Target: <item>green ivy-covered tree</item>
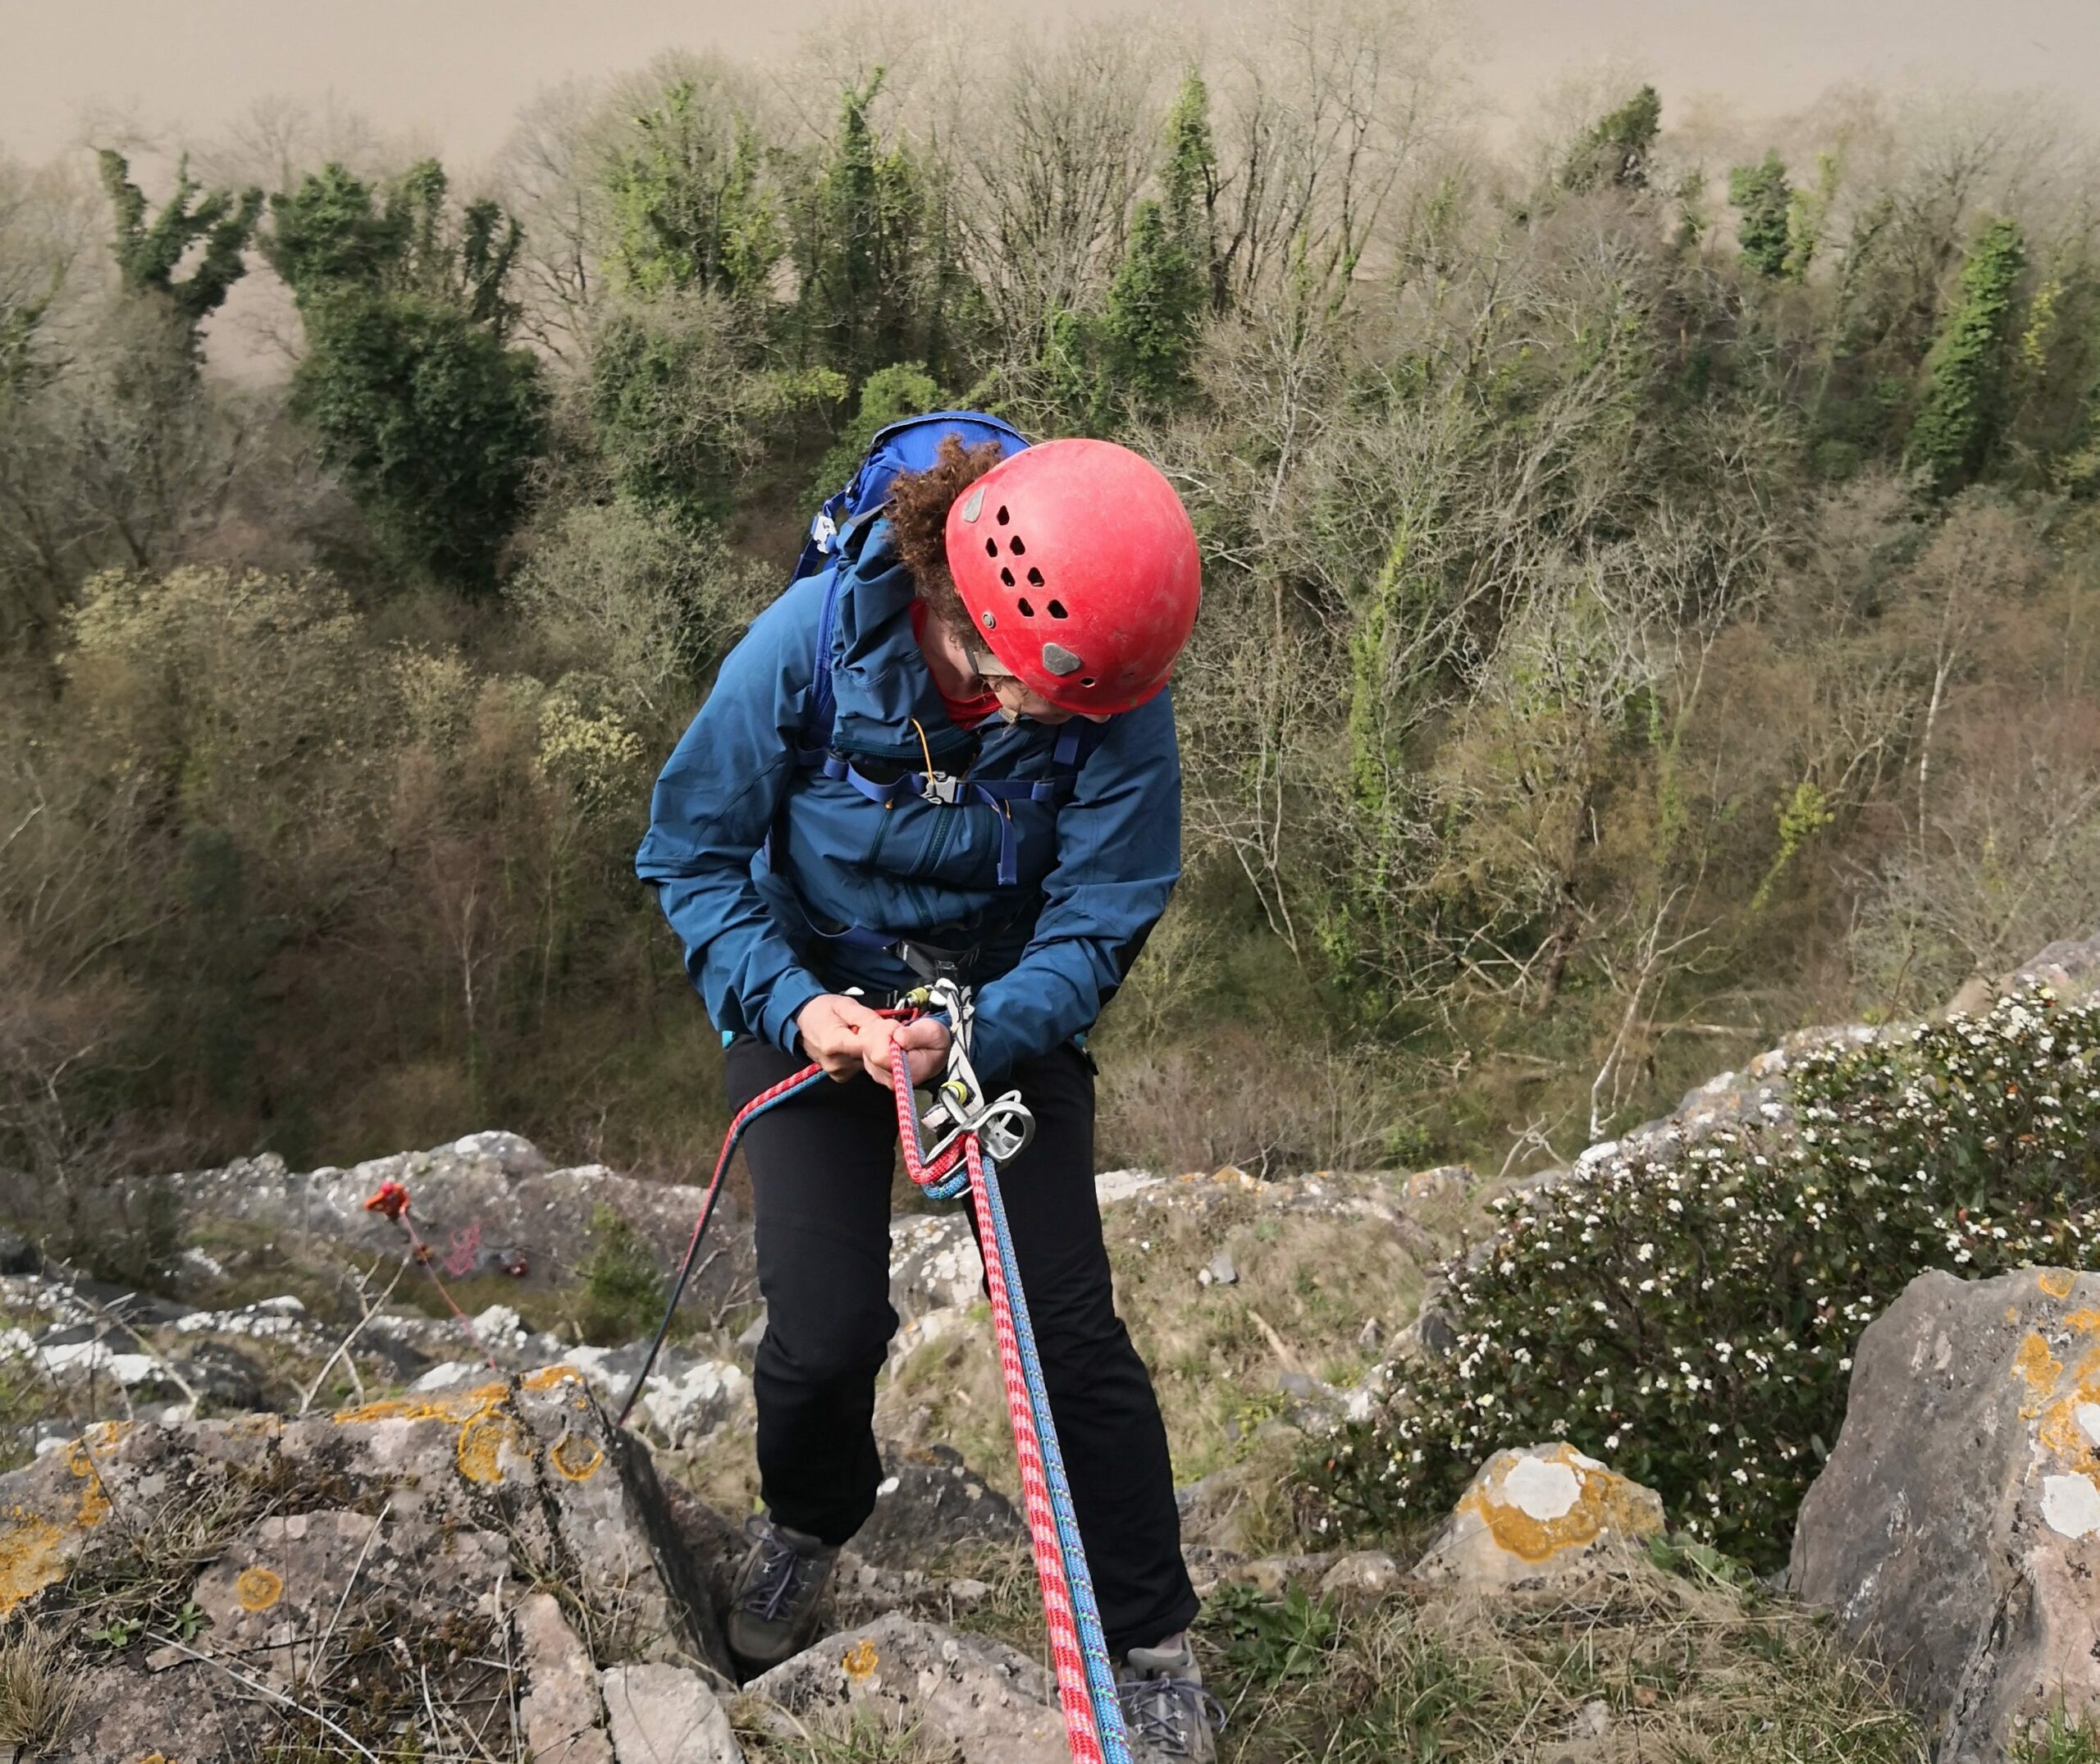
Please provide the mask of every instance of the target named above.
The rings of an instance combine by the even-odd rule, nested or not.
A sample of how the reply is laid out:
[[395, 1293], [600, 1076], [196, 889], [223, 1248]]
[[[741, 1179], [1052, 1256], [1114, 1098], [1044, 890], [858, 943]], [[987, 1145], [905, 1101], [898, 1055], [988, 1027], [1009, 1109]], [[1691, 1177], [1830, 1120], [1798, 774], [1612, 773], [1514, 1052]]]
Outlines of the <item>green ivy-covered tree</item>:
[[442, 167], [426, 160], [381, 193], [335, 164], [272, 199], [273, 226], [264, 249], [293, 293], [306, 325], [307, 350], [294, 376], [291, 409], [318, 434], [325, 457], [348, 481], [380, 545], [397, 566], [472, 589], [492, 583], [498, 553], [521, 512], [530, 462], [543, 446], [547, 394], [537, 359], [505, 340], [516, 310], [504, 291], [521, 232], [495, 203], [477, 202], [454, 214]]
[[1602, 117], [1582, 136], [1564, 162], [1560, 181], [1572, 191], [1608, 186], [1637, 189], [1646, 188], [1648, 168], [1659, 130], [1661, 110], [1659, 97], [1653, 85], [1644, 85], [1623, 103]]
[[1166, 152], [1162, 176], [1163, 207], [1169, 231], [1207, 288], [1212, 311], [1223, 313], [1230, 301], [1230, 263], [1217, 244], [1217, 208], [1221, 186], [1209, 112], [1208, 89], [1200, 73], [1192, 69], [1185, 75], [1166, 121]]
[[48, 298], [0, 299], [0, 405], [28, 383], [34, 369], [36, 340], [49, 306]]
[[[187, 157], [179, 162], [175, 190], [157, 214], [150, 216], [145, 195], [130, 179], [128, 160], [113, 149], [98, 152], [101, 181], [112, 203], [115, 222], [114, 254], [123, 285], [130, 291], [164, 299], [192, 331], [221, 304], [244, 270], [244, 253], [253, 238], [264, 205], [260, 189], [205, 190], [189, 176]], [[201, 240], [204, 249], [188, 275], [178, 278], [176, 273], [193, 245]]]
[[1778, 280], [1787, 274], [1793, 194], [1785, 166], [1776, 152], [1769, 152], [1759, 164], [1733, 167], [1729, 176], [1729, 201], [1738, 212], [1737, 240], [1742, 257], [1763, 277]]
[[861, 388], [856, 414], [818, 464], [810, 486], [810, 500], [819, 503], [846, 484], [857, 468], [879, 429], [902, 418], [943, 407], [947, 401], [938, 384], [925, 371], [922, 363], [892, 363], [869, 376]]
[[1190, 367], [1196, 332], [1206, 310], [1222, 310], [1230, 298], [1230, 263], [1217, 251], [1214, 212], [1218, 184], [1206, 86], [1198, 73], [1186, 75], [1166, 121], [1159, 196], [1137, 203], [1123, 256], [1099, 311], [1054, 313], [1038, 369], [1044, 396], [1069, 427], [1104, 434], [1130, 412], [1160, 412], [1185, 400], [1192, 390]]
[[1787, 244], [1783, 267], [1785, 278], [1797, 284], [1805, 282], [1823, 241], [1823, 233], [1837, 193], [1841, 164], [1836, 154], [1824, 151], [1817, 155], [1817, 178], [1813, 187], [1794, 189], [1789, 199], [1787, 218]]
[[814, 409], [837, 406], [849, 393], [844, 377], [829, 368], [774, 368], [760, 365], [765, 340], [751, 313], [724, 296], [695, 288], [651, 299], [612, 301], [595, 328], [587, 405], [596, 441], [615, 492], [693, 523], [720, 519], [742, 476], [783, 432], [792, 432]]
[[[931, 233], [945, 222], [945, 204], [932, 199], [931, 178], [901, 142], [884, 146], [870, 115], [884, 78], [879, 67], [864, 85], [843, 93], [834, 135], [809, 167], [796, 204], [794, 255], [800, 287], [793, 318], [805, 363], [836, 368], [855, 386], [874, 369], [898, 360], [920, 359], [938, 375], [947, 364], [946, 301], [955, 292], [953, 255]], [[949, 274], [929, 273], [944, 265]]]
[[2002, 217], [1988, 222], [1979, 234], [1962, 267], [1957, 300], [1946, 315], [1927, 360], [1925, 391], [1909, 437], [1909, 455], [1944, 495], [1975, 479], [1986, 464], [2003, 417], [2016, 290], [2026, 261], [2022, 233], [2016, 221]]
[[616, 281], [645, 297], [697, 286], [738, 296], [762, 291], [784, 249], [777, 203], [762, 180], [764, 151], [748, 118], [710, 115], [691, 80], [672, 84], [658, 103], [633, 118], [637, 140], [616, 158], [606, 182], [615, 228], [609, 261]]
[[1124, 259], [1109, 291], [1100, 324], [1102, 363], [1111, 400], [1145, 409], [1163, 409], [1185, 396], [1189, 388], [1189, 361], [1197, 322], [1208, 296], [1203, 274], [1161, 203], [1147, 199], [1139, 204]]

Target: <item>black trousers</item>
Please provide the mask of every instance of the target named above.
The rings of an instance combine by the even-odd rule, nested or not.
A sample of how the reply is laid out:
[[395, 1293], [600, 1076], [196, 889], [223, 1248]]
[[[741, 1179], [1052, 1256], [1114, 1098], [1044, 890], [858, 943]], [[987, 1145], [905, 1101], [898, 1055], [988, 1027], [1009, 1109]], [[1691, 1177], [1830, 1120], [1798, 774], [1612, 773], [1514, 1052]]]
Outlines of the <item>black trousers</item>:
[[[883, 1474], [871, 1427], [876, 1382], [898, 1320], [888, 1300], [889, 1215], [897, 1128], [890, 1095], [864, 1076], [817, 1087], [757, 1118], [743, 1140], [754, 1189], [759, 1277], [769, 1316], [756, 1358], [756, 1450], [764, 1497], [774, 1520], [835, 1545], [847, 1542], [871, 1513]], [[1065, 1047], [1018, 1067], [1013, 1076], [1038, 1124], [1030, 1147], [1000, 1174], [1018, 1262], [1107, 1641], [1112, 1652], [1153, 1645], [1187, 1626], [1198, 1608], [1181, 1556], [1166, 1438], [1148, 1373], [1116, 1313], [1093, 1182], [1093, 1088], [1090, 1067], [1077, 1049]], [[728, 1049], [725, 1081], [733, 1110], [805, 1063], [748, 1037]]]

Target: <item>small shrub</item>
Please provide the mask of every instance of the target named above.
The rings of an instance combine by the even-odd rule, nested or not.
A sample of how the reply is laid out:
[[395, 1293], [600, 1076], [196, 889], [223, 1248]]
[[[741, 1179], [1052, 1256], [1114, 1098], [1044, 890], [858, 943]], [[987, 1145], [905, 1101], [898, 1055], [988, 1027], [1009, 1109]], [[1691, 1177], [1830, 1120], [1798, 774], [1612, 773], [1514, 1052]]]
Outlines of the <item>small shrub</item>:
[[656, 1325], [666, 1295], [665, 1283], [645, 1241], [632, 1222], [607, 1206], [595, 1208], [591, 1222], [591, 1252], [582, 1269], [583, 1286], [577, 1303], [577, 1325], [588, 1341], [598, 1345], [621, 1345], [644, 1336]]
[[110, 1204], [76, 1222], [64, 1243], [66, 1252], [98, 1278], [115, 1284], [158, 1291], [168, 1285], [181, 1245], [180, 1201], [171, 1184], [156, 1177], [112, 1194]]
[[1805, 1058], [1792, 1078], [1796, 1130], [1717, 1134], [1671, 1165], [1615, 1157], [1571, 1174], [1560, 1185], [1508, 1200], [1484, 1257], [1452, 1269], [1447, 1307], [1458, 1341], [1449, 1357], [1424, 1367], [1381, 1414], [1344, 1431], [1314, 1474], [1344, 1511], [1384, 1525], [1444, 1510], [1481, 1460], [1508, 1444], [1564, 1437], [1659, 1490], [1685, 1532], [1763, 1567], [1783, 1559], [1795, 1510], [1842, 1421], [1851, 1356], [1861, 1331], [1916, 1273], [1935, 1268], [1980, 1277], [2030, 1264], [2100, 1267], [2099, 1001], [2066, 1009], [2036, 989], [1975, 1017], [1927, 1026], [1911, 1040], [1824, 1050]]
[[1302, 1586], [1293, 1586], [1280, 1595], [1271, 1595], [1248, 1582], [1229, 1582], [1219, 1587], [1205, 1604], [1203, 1623], [1208, 1637], [1219, 1649], [1233, 1679], [1267, 1689], [1287, 1679], [1317, 1677], [1336, 1638], [1338, 1623], [1332, 1608], [1324, 1601], [1311, 1597]]

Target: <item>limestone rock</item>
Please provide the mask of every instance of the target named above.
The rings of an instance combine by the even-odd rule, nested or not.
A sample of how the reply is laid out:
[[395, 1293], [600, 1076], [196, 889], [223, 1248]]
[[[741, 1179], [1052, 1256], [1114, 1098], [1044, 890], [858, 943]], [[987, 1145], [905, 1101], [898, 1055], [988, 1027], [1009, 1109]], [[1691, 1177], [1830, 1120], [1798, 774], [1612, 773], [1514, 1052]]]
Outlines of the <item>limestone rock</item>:
[[1094, 1179], [1098, 1205], [1107, 1206], [1130, 1199], [1137, 1195], [1159, 1186], [1165, 1179], [1156, 1174], [1135, 1169], [1124, 1169], [1098, 1173]]
[[947, 1742], [962, 1764], [1069, 1764], [1063, 1724], [1051, 1677], [1043, 1669], [1011, 1649], [979, 1637], [955, 1634], [893, 1613], [853, 1631], [836, 1634], [755, 1680], [746, 1689], [806, 1723], [864, 1716], [898, 1732], [918, 1725], [928, 1737]]
[[902, 1450], [892, 1448], [885, 1457], [888, 1473], [879, 1487], [874, 1510], [853, 1540], [855, 1552], [870, 1562], [891, 1567], [923, 1569], [934, 1566], [956, 1547], [1016, 1542], [1025, 1535], [1023, 1523], [1007, 1498], [971, 1471], [957, 1452], [943, 1446]]
[[1875, 1652], [1934, 1728], [1940, 1764], [2002, 1758], [2029, 1724], [2063, 1703], [2073, 1716], [2100, 1714], [2100, 1662], [2092, 1650], [2100, 1621], [2100, 1276], [2032, 1269], [1972, 1283], [1937, 1271], [1920, 1275], [1860, 1338], [1845, 1423], [1832, 1457], [1803, 1502], [1790, 1561], [1789, 1586], [1799, 1597], [1833, 1610], [1841, 1632]]
[[[126, 1662], [86, 1674], [62, 1746], [39, 1753], [41, 1758], [63, 1760], [66, 1764], [131, 1764], [158, 1755], [168, 1761], [217, 1760], [240, 1755], [234, 1745], [240, 1711], [231, 1698], [194, 1693], [203, 1688], [203, 1668], [194, 1667], [181, 1674], [151, 1670], [142, 1664]], [[189, 1680], [176, 1695], [169, 1695], [170, 1680], [179, 1676]]]
[[1415, 1573], [1421, 1579], [1462, 1582], [1486, 1588], [1552, 1584], [1589, 1572], [1599, 1559], [1664, 1528], [1660, 1497], [1562, 1442], [1500, 1451], [1481, 1468], [1417, 1565]]
[[588, 1655], [553, 1595], [539, 1592], [527, 1596], [518, 1606], [514, 1622], [528, 1687], [519, 1702], [519, 1721], [527, 1752], [536, 1764], [614, 1764], [613, 1746], [604, 1730], [596, 1676]]
[[1319, 1592], [1326, 1597], [1376, 1597], [1390, 1591], [1401, 1583], [1403, 1572], [1391, 1556], [1380, 1551], [1362, 1551], [1343, 1555], [1327, 1569], [1319, 1582]]
[[993, 1592], [987, 1582], [969, 1576], [954, 1576], [915, 1567], [892, 1568], [865, 1560], [850, 1547], [842, 1551], [827, 1593], [827, 1607], [820, 1620], [819, 1633], [854, 1629], [895, 1611], [936, 1623], [952, 1624], [984, 1606]]
[[1399, 1184], [1401, 1193], [1409, 1200], [1424, 1201], [1461, 1197], [1471, 1192], [1478, 1184], [1478, 1178], [1468, 1165], [1458, 1164], [1440, 1166], [1408, 1174]]
[[644, 1665], [607, 1668], [601, 1681], [613, 1754], [618, 1764], [742, 1764], [744, 1755], [711, 1689], [698, 1673], [669, 1665]]
[[[660, 1353], [637, 1406], [636, 1425], [645, 1428], [652, 1437], [675, 1447], [694, 1447], [726, 1424], [750, 1423], [755, 1410], [750, 1376], [736, 1364], [696, 1355], [673, 1344]], [[561, 1362], [581, 1373], [602, 1401], [614, 1405], [623, 1400], [646, 1351], [647, 1343], [638, 1341], [615, 1350], [578, 1346], [560, 1354]]]
[[[562, 1611], [532, 1589], [542, 1579], [563, 1585], [598, 1648], [701, 1682], [728, 1669], [703, 1578], [713, 1565], [684, 1547], [662, 1486], [639, 1444], [613, 1429], [578, 1373], [559, 1366], [530, 1376], [288, 1421], [262, 1415], [179, 1424], [102, 1424], [0, 1480], [0, 1610], [62, 1630], [79, 1619], [61, 1582], [84, 1555], [102, 1621], [125, 1611], [125, 1586], [152, 1587], [136, 1624], [88, 1669], [70, 1759], [244, 1757], [285, 1739], [279, 1695], [295, 1682], [306, 1703], [371, 1723], [379, 1736], [423, 1724], [426, 1696], [487, 1734], [491, 1755], [511, 1756], [511, 1718], [536, 1757], [608, 1764], [588, 1664]], [[334, 1743], [318, 1724], [304, 1739], [326, 1752]]]
[[[591, 1250], [588, 1220], [601, 1204], [632, 1223], [664, 1268], [682, 1251], [702, 1196], [698, 1188], [641, 1181], [595, 1164], [554, 1170], [536, 1148], [514, 1134], [486, 1131], [427, 1150], [372, 1160], [346, 1170], [331, 1167], [297, 1173], [272, 1154], [163, 1178], [188, 1221], [239, 1222], [272, 1233], [274, 1259], [301, 1254], [322, 1266], [337, 1265], [345, 1250], [398, 1254], [403, 1241], [397, 1227], [363, 1205], [384, 1181], [399, 1181], [412, 1194], [412, 1215], [450, 1277], [503, 1272], [536, 1289], [574, 1279]], [[750, 1222], [725, 1198], [710, 1224], [707, 1266], [695, 1273], [687, 1303], [722, 1306], [748, 1291], [756, 1274]]]
[[1997, 999], [2032, 984], [2048, 985], [2066, 1003], [2088, 997], [2100, 984], [2100, 935], [2080, 940], [2061, 940], [2052, 943], [2018, 968], [1993, 981], [1974, 977], [1966, 983], [1949, 1003], [1948, 1012], [1975, 1015], [1988, 1011]]
[[967, 1218], [959, 1208], [937, 1214], [911, 1214], [893, 1220], [891, 1227], [891, 1303], [902, 1318], [909, 1319], [936, 1309], [967, 1308], [982, 1300], [983, 1266]]

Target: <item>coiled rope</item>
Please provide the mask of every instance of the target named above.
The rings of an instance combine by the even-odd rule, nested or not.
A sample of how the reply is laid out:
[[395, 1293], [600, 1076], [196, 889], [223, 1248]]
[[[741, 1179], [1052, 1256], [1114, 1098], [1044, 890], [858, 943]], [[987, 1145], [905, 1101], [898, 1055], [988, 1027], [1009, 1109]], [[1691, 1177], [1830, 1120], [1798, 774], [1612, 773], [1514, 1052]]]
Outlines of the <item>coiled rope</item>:
[[[950, 1200], [969, 1192], [974, 1209], [1032, 1547], [1069, 1750], [1075, 1764], [1134, 1764], [1057, 1435], [994, 1163], [984, 1151], [976, 1132], [965, 1133], [934, 1159], [924, 1152], [905, 1053], [892, 1046], [891, 1078], [906, 1168], [912, 1180], [933, 1199]], [[733, 1117], [710, 1179], [662, 1322], [619, 1413], [625, 1424], [666, 1337], [735, 1149], [752, 1120], [826, 1079], [821, 1067], [813, 1064], [751, 1099]]]

